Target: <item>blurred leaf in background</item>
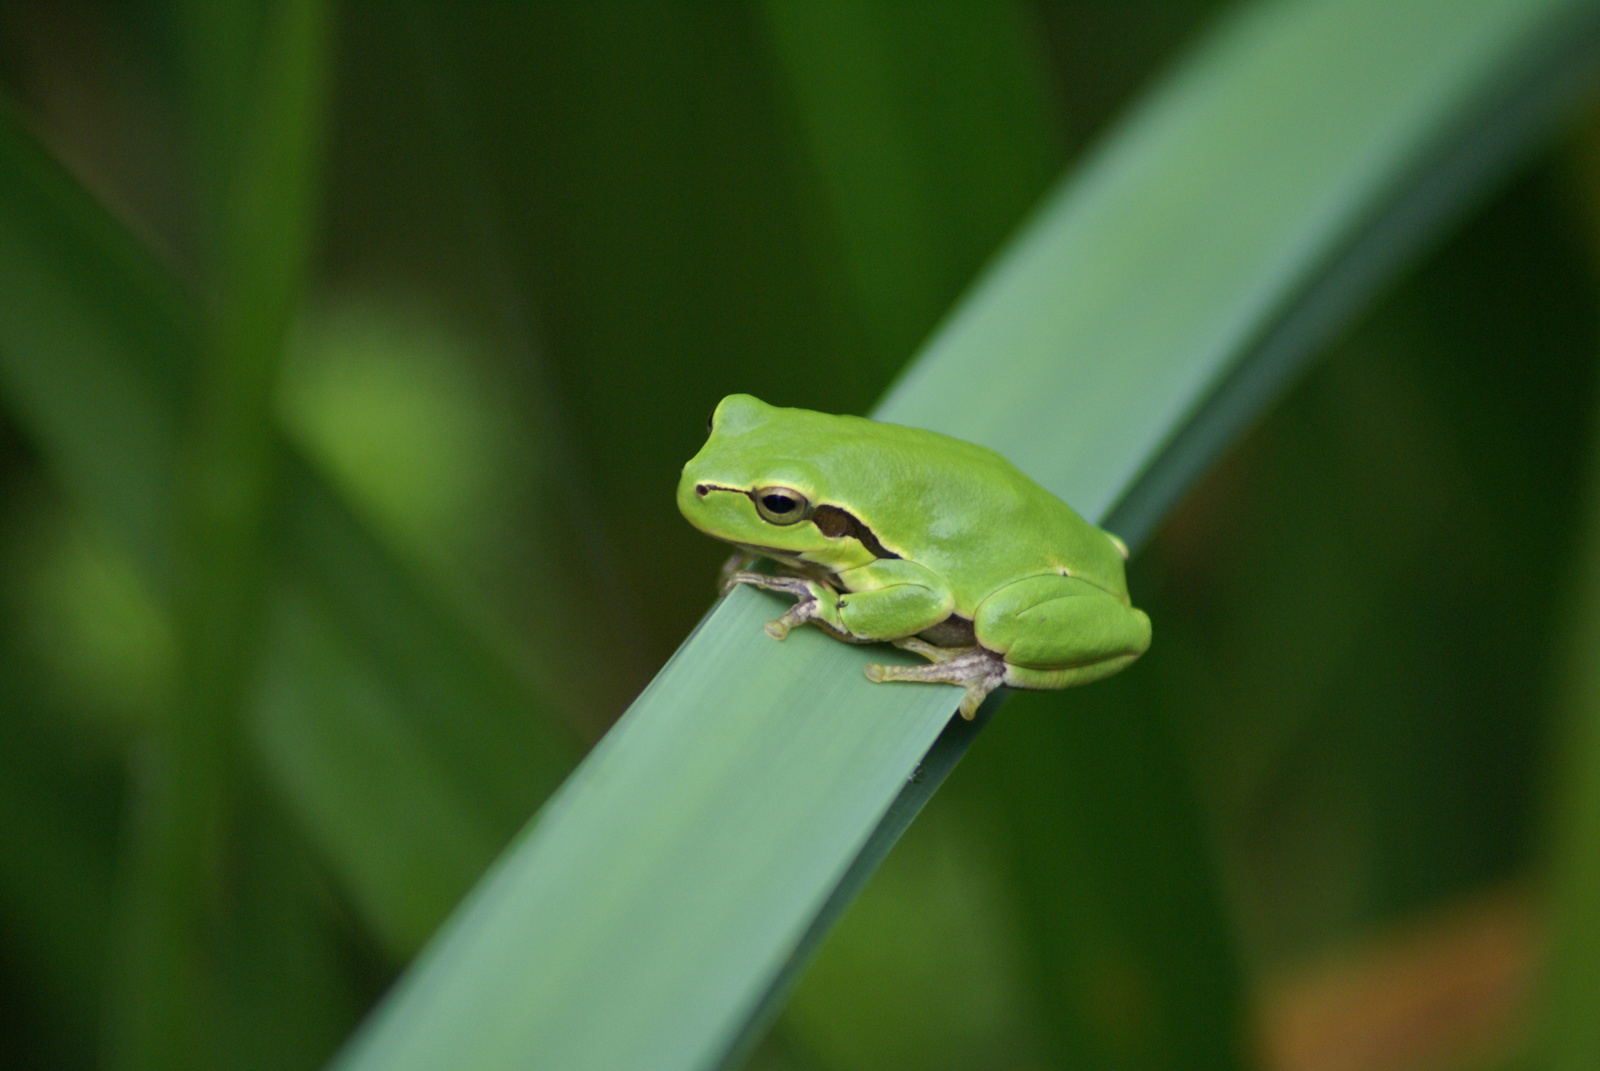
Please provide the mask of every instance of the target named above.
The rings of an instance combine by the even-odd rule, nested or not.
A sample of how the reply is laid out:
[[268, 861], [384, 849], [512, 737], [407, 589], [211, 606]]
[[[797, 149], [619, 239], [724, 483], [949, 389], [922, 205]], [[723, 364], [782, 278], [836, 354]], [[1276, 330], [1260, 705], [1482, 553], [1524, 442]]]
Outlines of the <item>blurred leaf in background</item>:
[[[715, 399], [735, 390], [823, 410], [863, 412], [1053, 178], [1214, 14], [1204, 3], [599, 5], [253, 4], [231, 9], [76, 0], [0, 4], [0, 1061], [18, 1067], [183, 1065], [103, 1040], [111, 1003], [144, 997], [181, 1012], [184, 993], [107, 988], [126, 903], [137, 786], [172, 772], [148, 761], [185, 696], [207, 628], [190, 570], [214, 486], [196, 476], [206, 389], [251, 412], [258, 516], [200, 562], [260, 589], [212, 608], [229, 622], [202, 758], [215, 807], [174, 890], [210, 984], [172, 983], [225, 996], [200, 1048], [224, 1066], [316, 1067], [583, 750], [648, 679], [710, 602], [718, 548], [680, 522], [669, 493]], [[1410, 969], [1418, 995], [1500, 932], [1483, 997], [1395, 1014], [1397, 1037], [1431, 1014], [1439, 1041], [1362, 1050], [1368, 1067], [1460, 1066], [1526, 1052], [1527, 956], [1545, 912], [1542, 807], [1563, 729], [1553, 720], [1581, 517], [1594, 517], [1595, 301], [1592, 126], [1512, 185], [1376, 309], [1200, 486], [1130, 571], [1136, 599], [1157, 621], [1157, 647], [1136, 672], [1079, 693], [1015, 697], [846, 917], [753, 1063], [765, 1068], [1334, 1066], [1361, 1010], [1313, 984], [1333, 960], [1368, 987]], [[241, 151], [263, 152], [301, 177], [256, 196], [300, 198], [280, 228], [269, 214], [225, 222]], [[311, 104], [274, 114], [259, 94], [296, 72], [276, 28], [297, 11]], [[1552, 874], [1577, 874], [1565, 910], [1582, 915], [1581, 832], [1549, 849]], [[1454, 1045], [1495, 1013], [1499, 1036]], [[1242, 982], [1255, 1010], [1227, 1003]]]

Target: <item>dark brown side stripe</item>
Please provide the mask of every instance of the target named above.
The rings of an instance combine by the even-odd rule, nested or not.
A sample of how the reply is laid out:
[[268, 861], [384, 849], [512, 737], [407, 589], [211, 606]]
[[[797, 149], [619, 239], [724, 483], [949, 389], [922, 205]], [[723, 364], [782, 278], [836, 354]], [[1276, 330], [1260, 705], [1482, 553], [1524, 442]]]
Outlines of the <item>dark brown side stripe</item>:
[[830, 538], [851, 537], [856, 539], [878, 559], [900, 559], [899, 555], [885, 548], [869, 527], [847, 511], [832, 505], [819, 505], [814, 510], [810, 519], [824, 535]]

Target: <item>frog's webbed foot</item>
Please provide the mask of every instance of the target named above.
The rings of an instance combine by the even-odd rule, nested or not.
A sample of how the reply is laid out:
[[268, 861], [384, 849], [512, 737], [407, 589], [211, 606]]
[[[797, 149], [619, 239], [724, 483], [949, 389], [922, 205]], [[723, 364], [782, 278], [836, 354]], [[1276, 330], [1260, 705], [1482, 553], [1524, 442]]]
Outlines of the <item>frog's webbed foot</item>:
[[967, 690], [958, 710], [963, 718], [972, 720], [985, 698], [1005, 682], [1008, 667], [1000, 656], [981, 647], [940, 648], [913, 637], [895, 642], [897, 646], [932, 659], [932, 664], [920, 666], [869, 664], [865, 669], [867, 677], [874, 682], [895, 681], [915, 681], [959, 684]]
[[[764, 624], [765, 631], [775, 639], [783, 640], [791, 629], [813, 620], [835, 636], [841, 634], [826, 618], [828, 609], [837, 607], [825, 607], [821, 600], [826, 597], [836, 598], [836, 593], [825, 585], [799, 577], [741, 571], [731, 574], [728, 587], [741, 583], [764, 589], [794, 595], [798, 601], [781, 616]], [[839, 637], [849, 639], [848, 634]]]

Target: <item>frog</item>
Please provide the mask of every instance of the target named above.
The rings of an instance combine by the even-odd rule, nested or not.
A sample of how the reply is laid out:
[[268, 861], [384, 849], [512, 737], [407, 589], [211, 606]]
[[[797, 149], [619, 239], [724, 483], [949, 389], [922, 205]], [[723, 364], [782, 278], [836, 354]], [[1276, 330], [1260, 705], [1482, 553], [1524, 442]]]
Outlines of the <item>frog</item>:
[[[1124, 573], [1129, 549], [1119, 538], [1096, 527], [994, 450], [932, 431], [860, 417], [773, 406], [745, 393], [723, 397], [709, 418], [707, 442], [683, 467], [675, 498], [682, 514], [695, 529], [738, 548], [721, 573], [722, 592], [744, 585], [793, 596], [796, 602], [764, 628], [777, 641], [804, 623], [851, 644], [889, 643], [924, 658], [926, 665], [867, 664], [865, 674], [873, 682], [936, 682], [964, 687], [958, 713], [970, 721], [995, 689], [1052, 690], [1090, 683], [1119, 672], [1149, 649], [1150, 618], [1132, 605]], [[750, 568], [760, 559], [769, 563], [767, 572]]]

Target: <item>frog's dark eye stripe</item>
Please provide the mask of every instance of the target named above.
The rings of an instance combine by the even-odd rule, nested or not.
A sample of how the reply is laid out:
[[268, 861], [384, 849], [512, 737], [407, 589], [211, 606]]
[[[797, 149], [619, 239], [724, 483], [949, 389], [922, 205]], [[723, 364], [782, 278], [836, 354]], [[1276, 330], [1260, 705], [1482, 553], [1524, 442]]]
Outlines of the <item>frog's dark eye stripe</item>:
[[807, 498], [799, 492], [785, 487], [768, 487], [755, 489], [750, 496], [759, 515], [768, 522], [778, 525], [791, 525], [804, 519], [810, 514], [810, 504]]
[[714, 432], [714, 419], [716, 410], [714, 408], [708, 416], [707, 421], [706, 421], [708, 433]]
[[856, 539], [877, 558], [899, 559], [899, 555], [883, 546], [869, 527], [851, 513], [833, 505], [819, 505], [813, 510], [811, 519], [821, 533], [829, 538], [835, 539], [848, 536]]

